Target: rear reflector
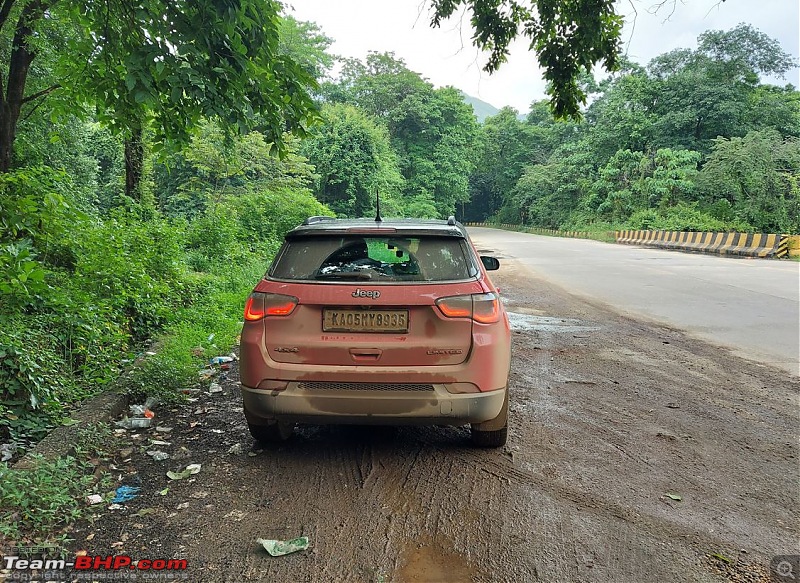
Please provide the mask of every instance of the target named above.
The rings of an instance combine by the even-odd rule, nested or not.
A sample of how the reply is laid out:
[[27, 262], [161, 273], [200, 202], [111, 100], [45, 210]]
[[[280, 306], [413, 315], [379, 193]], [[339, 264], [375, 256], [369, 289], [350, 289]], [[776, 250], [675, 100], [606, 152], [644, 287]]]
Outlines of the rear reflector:
[[267, 293], [253, 292], [248, 298], [245, 305], [244, 314], [245, 321], [257, 321], [267, 317], [277, 317], [290, 315], [298, 304], [298, 300], [296, 297], [278, 294], [271, 294]]
[[438, 299], [435, 303], [445, 317], [456, 318], [470, 318], [477, 322], [487, 324], [498, 322], [500, 318], [499, 296], [495, 293], [472, 294], [471, 295], [453, 296]]

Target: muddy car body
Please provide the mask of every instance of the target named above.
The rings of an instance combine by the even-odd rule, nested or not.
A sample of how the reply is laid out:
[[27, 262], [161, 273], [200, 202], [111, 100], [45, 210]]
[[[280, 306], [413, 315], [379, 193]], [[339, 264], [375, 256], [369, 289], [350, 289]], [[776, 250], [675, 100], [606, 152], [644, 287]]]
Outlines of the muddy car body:
[[263, 441], [286, 439], [295, 423], [404, 424], [471, 425], [473, 441], [479, 446], [500, 446], [506, 441], [510, 333], [506, 312], [486, 271], [499, 267], [496, 258], [478, 256], [463, 226], [455, 221], [336, 219], [314, 216], [289, 232], [271, 267], [247, 300], [241, 343], [241, 378], [244, 410], [252, 436]]

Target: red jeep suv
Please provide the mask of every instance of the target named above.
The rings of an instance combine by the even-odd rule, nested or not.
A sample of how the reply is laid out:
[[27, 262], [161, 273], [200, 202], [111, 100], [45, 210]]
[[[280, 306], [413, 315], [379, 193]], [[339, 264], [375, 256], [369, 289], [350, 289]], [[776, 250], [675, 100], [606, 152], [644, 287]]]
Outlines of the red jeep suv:
[[510, 331], [506, 311], [486, 271], [499, 268], [498, 259], [478, 255], [464, 227], [452, 217], [448, 221], [407, 219], [376, 220], [311, 217], [287, 234], [284, 243], [265, 277], [256, 285], [245, 306], [240, 369], [244, 410], [251, 434], [259, 441], [278, 441], [290, 437], [295, 423], [410, 424], [471, 425], [472, 442], [477, 446], [498, 447], [506, 443], [510, 357]]

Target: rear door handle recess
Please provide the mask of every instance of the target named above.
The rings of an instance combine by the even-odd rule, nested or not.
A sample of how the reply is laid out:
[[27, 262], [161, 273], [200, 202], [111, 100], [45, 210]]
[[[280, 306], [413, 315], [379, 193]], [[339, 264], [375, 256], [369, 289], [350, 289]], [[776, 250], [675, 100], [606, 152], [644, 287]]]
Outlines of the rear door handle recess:
[[354, 361], [359, 362], [364, 362], [377, 361], [380, 357], [382, 353], [382, 349], [357, 348], [359, 349], [353, 348], [349, 350], [349, 351]]

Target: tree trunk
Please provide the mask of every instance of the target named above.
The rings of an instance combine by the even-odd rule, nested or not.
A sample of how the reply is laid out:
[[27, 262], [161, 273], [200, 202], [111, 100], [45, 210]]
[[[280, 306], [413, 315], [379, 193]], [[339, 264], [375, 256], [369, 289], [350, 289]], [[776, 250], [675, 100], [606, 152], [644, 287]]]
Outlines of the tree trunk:
[[138, 125], [131, 129], [131, 134], [124, 139], [124, 147], [126, 178], [126, 183], [125, 194], [129, 197], [137, 201], [141, 201], [141, 182], [143, 171], [144, 148], [142, 138], [142, 128]]
[[3, 103], [0, 109], [0, 173], [4, 173], [9, 171], [11, 167], [12, 157], [12, 149], [14, 138], [16, 121], [6, 103]]
[[[41, 19], [46, 9], [50, 6], [51, 2], [43, 0], [34, 0], [24, 6], [16, 25], [8, 69], [7, 87], [0, 86], [0, 172], [8, 172], [11, 167], [16, 128], [22, 106], [25, 101], [25, 86], [30, 65], [35, 56], [33, 49], [28, 44], [28, 40], [33, 34], [32, 24]], [[5, 95], [1, 94], [5, 88]]]

